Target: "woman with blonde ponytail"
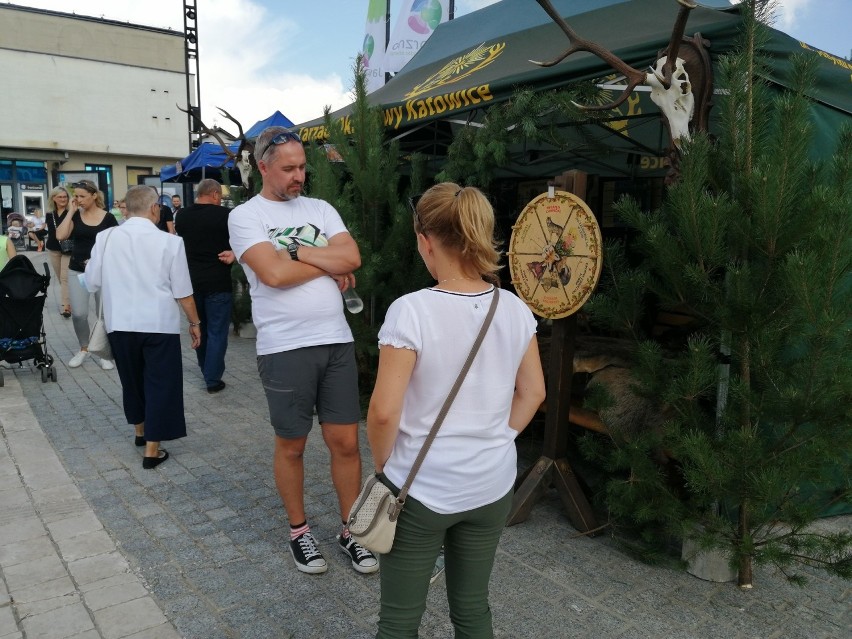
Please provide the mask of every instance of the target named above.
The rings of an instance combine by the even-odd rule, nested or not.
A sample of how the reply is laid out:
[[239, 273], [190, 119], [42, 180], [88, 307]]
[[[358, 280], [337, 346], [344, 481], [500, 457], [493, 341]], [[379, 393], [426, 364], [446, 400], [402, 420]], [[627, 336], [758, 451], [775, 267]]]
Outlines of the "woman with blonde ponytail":
[[[472, 365], [411, 486], [403, 512], [399, 517], [393, 548], [381, 559], [381, 605], [377, 638], [417, 637], [432, 569], [442, 545], [445, 552], [447, 596], [456, 637], [493, 637], [488, 587], [498, 541], [510, 508], [517, 467], [515, 437], [525, 428], [544, 399], [545, 389], [536, 338], [536, 322], [531, 312], [517, 296], [502, 290], [497, 311]], [[401, 487], [481, 327], [495, 295], [500, 255], [494, 240], [494, 212], [486, 197], [477, 189], [444, 182], [429, 189], [413, 205], [413, 224], [420, 256], [437, 284], [399, 298], [390, 306], [379, 334], [380, 357], [376, 384], [367, 416], [367, 431], [378, 476], [396, 494]]]

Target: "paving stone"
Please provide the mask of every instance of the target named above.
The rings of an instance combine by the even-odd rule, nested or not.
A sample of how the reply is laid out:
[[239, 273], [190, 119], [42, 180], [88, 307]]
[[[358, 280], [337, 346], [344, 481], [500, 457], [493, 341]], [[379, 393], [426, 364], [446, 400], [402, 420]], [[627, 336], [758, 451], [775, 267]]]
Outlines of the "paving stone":
[[20, 637], [21, 635], [18, 631], [17, 621], [16, 621], [12, 607], [9, 605], [0, 606], [0, 638], [6, 639], [8, 637]]
[[168, 623], [166, 623], [155, 627], [146, 629], [138, 633], [129, 636], [125, 639], [181, 639], [181, 637], [172, 625]]
[[54, 521], [47, 526], [54, 540], [62, 540], [74, 537], [81, 534], [102, 530], [103, 527], [99, 519], [90, 511], [85, 513], [67, 518]]
[[80, 603], [81, 599], [79, 592], [73, 591], [58, 596], [40, 599], [26, 603], [21, 603], [16, 600], [16, 607], [19, 618], [24, 619], [63, 607]]
[[119, 587], [126, 584], [137, 583], [139, 580], [136, 575], [129, 571], [117, 574], [101, 579], [96, 580], [80, 585], [80, 590], [84, 595], [84, 600], [87, 593], [104, 588], [110, 588]]
[[207, 510], [206, 515], [214, 522], [223, 520], [224, 519], [237, 516], [237, 514], [234, 510], [229, 507], [221, 507], [211, 510]]
[[68, 576], [63, 576], [59, 578], [24, 588], [19, 588], [14, 591], [14, 599], [16, 604], [25, 604], [72, 594], [77, 592], [77, 588]]
[[93, 629], [94, 625], [87, 610], [82, 603], [76, 603], [22, 619], [21, 626], [28, 637], [37, 637], [41, 639], [63, 639]]
[[106, 531], [100, 530], [84, 533], [73, 537], [57, 541], [62, 557], [69, 562], [111, 552], [115, 550], [115, 545], [112, 539]]
[[14, 592], [18, 589], [22, 589], [39, 584], [50, 582], [68, 575], [65, 566], [56, 553], [51, 554], [25, 563], [3, 568], [2, 572], [9, 586], [9, 590]]
[[119, 552], [112, 552], [74, 561], [68, 563], [68, 569], [78, 584], [86, 584], [125, 573], [129, 571], [129, 565]]
[[49, 537], [44, 530], [42, 536], [1, 545], [0, 546], [0, 566], [5, 568], [32, 561], [56, 553], [53, 544]]
[[[44, 525], [38, 517], [33, 516], [18, 518], [12, 523], [0, 525], [0, 538], [3, 544], [7, 544], [40, 537], [45, 534]], [[0, 509], [5, 508], [0, 503]]]
[[148, 592], [139, 582], [135, 581], [128, 583], [106, 588], [101, 588], [89, 591], [84, 596], [84, 601], [88, 608], [94, 611], [118, 604], [148, 596]]
[[94, 612], [95, 619], [105, 639], [119, 639], [139, 632], [143, 630], [164, 624], [167, 620], [156, 604], [150, 598], [144, 597], [107, 607]]

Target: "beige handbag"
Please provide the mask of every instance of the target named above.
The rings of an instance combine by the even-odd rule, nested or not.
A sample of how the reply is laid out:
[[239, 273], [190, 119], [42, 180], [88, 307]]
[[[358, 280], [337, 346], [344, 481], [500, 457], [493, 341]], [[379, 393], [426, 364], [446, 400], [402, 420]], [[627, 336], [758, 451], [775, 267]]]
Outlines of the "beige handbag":
[[382, 483], [377, 474], [367, 479], [350, 511], [347, 525], [350, 533], [357, 543], [375, 553], [384, 554], [390, 551], [393, 544], [398, 516], [403, 510], [410, 486], [440, 428], [477, 353], [494, 316], [499, 298], [499, 289], [495, 286], [493, 299], [482, 327], [473, 345], [466, 361], [440, 411], [426, 439], [398, 496], [394, 496], [390, 489]]
[[[112, 360], [113, 357], [105, 325], [103, 313], [103, 288], [101, 288], [101, 294], [97, 297], [99, 298], [98, 309], [98, 315], [90, 333], [88, 345], [88, 352], [103, 359]], [[106, 248], [112, 232], [107, 235], [104, 245], [104, 257], [106, 252]], [[101, 268], [103, 273], [103, 259], [102, 257]]]

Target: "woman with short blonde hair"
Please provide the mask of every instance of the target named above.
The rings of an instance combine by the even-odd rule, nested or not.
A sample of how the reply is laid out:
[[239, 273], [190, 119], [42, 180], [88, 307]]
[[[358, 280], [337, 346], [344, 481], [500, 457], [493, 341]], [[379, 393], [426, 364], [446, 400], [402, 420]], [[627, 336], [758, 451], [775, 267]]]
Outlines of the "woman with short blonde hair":
[[63, 252], [60, 244], [56, 237], [56, 229], [73, 210], [72, 198], [65, 186], [57, 186], [52, 189], [49, 195], [48, 209], [46, 218], [47, 234], [45, 246], [48, 251], [54, 275], [59, 281], [60, 285], [61, 307], [60, 314], [67, 319], [71, 317], [71, 309], [68, 288], [68, 270], [71, 256], [70, 252]]

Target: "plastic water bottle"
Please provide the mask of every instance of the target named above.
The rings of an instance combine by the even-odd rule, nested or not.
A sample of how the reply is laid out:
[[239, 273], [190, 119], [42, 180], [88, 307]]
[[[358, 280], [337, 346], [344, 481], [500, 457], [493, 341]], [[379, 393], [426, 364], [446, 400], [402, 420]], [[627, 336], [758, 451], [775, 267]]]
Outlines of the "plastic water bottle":
[[342, 293], [345, 305], [348, 311], [354, 314], [356, 314], [362, 311], [364, 307], [363, 302], [355, 290], [356, 289], [350, 287]]

